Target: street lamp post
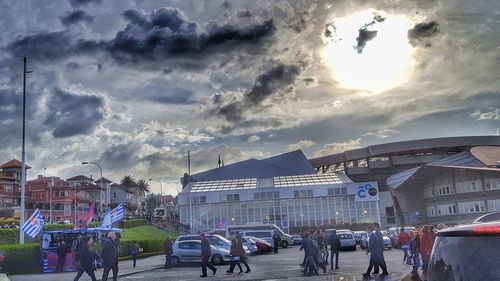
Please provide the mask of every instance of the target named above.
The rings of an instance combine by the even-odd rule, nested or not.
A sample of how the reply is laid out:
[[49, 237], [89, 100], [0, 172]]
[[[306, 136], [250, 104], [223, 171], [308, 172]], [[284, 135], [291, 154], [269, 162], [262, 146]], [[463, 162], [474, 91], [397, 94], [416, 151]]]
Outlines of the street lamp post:
[[[100, 213], [102, 217], [103, 211], [102, 199], [103, 187], [103, 176], [102, 169], [99, 164], [92, 162], [85, 161], [81, 163], [84, 165], [88, 164], [92, 164], [95, 165], [99, 168], [100, 172], [100, 188], [101, 186], [100, 194], [99, 198], [101, 199], [100, 202]], [[105, 198], [109, 196], [107, 193], [106, 194]], [[106, 201], [108, 200], [105, 200], [105, 205], [106, 203]], [[106, 198], [108, 199], [110, 198]]]
[[49, 220], [52, 224], [53, 220], [52, 222], [52, 178], [51, 181], [49, 183], [49, 194], [50, 192], [49, 197]]
[[162, 195], [163, 194], [162, 189], [162, 182], [157, 179], [154, 179], [150, 178], [149, 181], [153, 181], [153, 180], [158, 182], [160, 185], [160, 203], [159, 205], [158, 203], [159, 207], [161, 207]]

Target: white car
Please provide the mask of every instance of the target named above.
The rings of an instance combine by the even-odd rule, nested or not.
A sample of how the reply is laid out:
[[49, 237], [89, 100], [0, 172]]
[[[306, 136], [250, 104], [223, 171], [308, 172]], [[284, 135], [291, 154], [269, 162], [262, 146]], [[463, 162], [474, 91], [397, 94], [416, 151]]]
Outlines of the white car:
[[[175, 241], [173, 245], [172, 265], [175, 266], [185, 262], [201, 262], [201, 240], [185, 240], [183, 241]], [[225, 262], [229, 262], [232, 258], [229, 251], [225, 249], [217, 247], [211, 245], [211, 249], [212, 255], [210, 258], [211, 264], [220, 265]]]
[[356, 241], [352, 232], [342, 231], [338, 231], [337, 234], [340, 240], [342, 249], [343, 248], [348, 248], [355, 251], [356, 249]]
[[[227, 239], [219, 235], [215, 234], [206, 234], [205, 237], [209, 240], [211, 245], [216, 247], [223, 248], [229, 251], [231, 247], [231, 242]], [[175, 242], [179, 241], [194, 240], [201, 240], [200, 236], [198, 235], [180, 235], [182, 236], [178, 236]], [[245, 245], [243, 247], [247, 255], [250, 255], [251, 253], [250, 249]]]
[[[386, 235], [383, 235], [383, 238], [384, 248], [391, 250], [393, 246], [392, 243], [391, 239]], [[367, 232], [366, 234], [362, 236], [361, 247], [363, 249], [367, 249], [369, 244], [369, 236]]]
[[258, 249], [255, 242], [249, 238], [247, 237], [242, 237], [242, 241], [245, 248], [246, 246], [249, 250], [251, 255], [255, 254], [258, 250]]

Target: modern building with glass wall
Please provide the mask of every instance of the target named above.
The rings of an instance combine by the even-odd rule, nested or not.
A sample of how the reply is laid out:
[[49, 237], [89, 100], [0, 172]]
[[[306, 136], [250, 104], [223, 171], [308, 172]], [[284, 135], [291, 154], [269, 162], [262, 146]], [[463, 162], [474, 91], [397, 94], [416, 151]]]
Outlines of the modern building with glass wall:
[[238, 225], [255, 222], [276, 224], [286, 232], [292, 227], [309, 226], [314, 227], [331, 225], [379, 222], [380, 218], [378, 203], [378, 190], [376, 182], [355, 183], [342, 173], [316, 174], [313, 167], [300, 150], [260, 160], [252, 159], [190, 176], [178, 198], [178, 204], [181, 222], [190, 225], [193, 233], [212, 229], [223, 228], [227, 225]]

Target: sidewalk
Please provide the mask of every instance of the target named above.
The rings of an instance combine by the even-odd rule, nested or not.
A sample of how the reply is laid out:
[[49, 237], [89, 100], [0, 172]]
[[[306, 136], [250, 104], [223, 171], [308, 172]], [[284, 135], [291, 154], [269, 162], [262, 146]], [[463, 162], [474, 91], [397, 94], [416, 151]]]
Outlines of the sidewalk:
[[[132, 260], [124, 261], [119, 262], [119, 276], [124, 276], [136, 273], [147, 271], [154, 269], [163, 268], [165, 261], [165, 255], [160, 255], [137, 260], [137, 266], [134, 268], [132, 265]], [[78, 272], [67, 272], [63, 273], [44, 273], [21, 275], [11, 275], [10, 277], [12, 281], [51, 281], [58, 280], [60, 281], [73, 280], [77, 273]], [[97, 280], [101, 280], [103, 271], [102, 267], [101, 269], [96, 270], [95, 273]], [[86, 281], [91, 281], [90, 277], [85, 273], [79, 280]], [[111, 271], [108, 280], [109, 280], [112, 275]]]

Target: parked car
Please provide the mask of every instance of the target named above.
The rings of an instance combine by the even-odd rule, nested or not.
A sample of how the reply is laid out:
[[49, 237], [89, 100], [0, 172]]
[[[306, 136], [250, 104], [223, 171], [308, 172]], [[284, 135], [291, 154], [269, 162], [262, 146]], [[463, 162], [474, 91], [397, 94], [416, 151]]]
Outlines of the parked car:
[[273, 245], [273, 240], [272, 238], [274, 234], [274, 232], [269, 230], [249, 230], [247, 231], [239, 231], [240, 235], [245, 236], [249, 236], [259, 238], [266, 241], [268, 243], [272, 245]]
[[[367, 232], [364, 232], [363, 236], [362, 234], [361, 247], [363, 249], [367, 249], [369, 244], [369, 236]], [[392, 250], [393, 245], [391, 240], [387, 235], [383, 235], [383, 239], [384, 247], [385, 249]]]
[[300, 234], [293, 234], [292, 237], [294, 246], [295, 245], [297, 245], [302, 243], [302, 238]]
[[256, 247], [256, 242], [251, 239], [248, 237], [242, 237], [242, 239], [243, 245], [249, 249], [251, 255], [255, 254], [258, 250], [257, 245]]
[[[201, 262], [201, 240], [186, 240], [178, 241], [176, 240], [173, 245], [172, 265], [175, 266], [185, 262]], [[210, 259], [213, 264], [220, 265], [225, 262], [229, 262], [232, 258], [229, 250], [211, 245], [211, 249], [212, 255]]]
[[493, 212], [481, 216], [476, 219], [473, 223], [482, 223], [487, 222], [496, 221], [500, 220], [500, 212]]
[[360, 245], [361, 244], [362, 234], [367, 232], [363, 231], [354, 231], [353, 233], [356, 243], [356, 244]]
[[269, 243], [264, 240], [255, 237], [247, 236], [246, 237], [251, 239], [252, 240], [256, 243], [257, 251], [256, 253], [258, 254], [266, 252], [269, 252], [273, 250], [272, 244]]
[[337, 234], [338, 238], [339, 237], [341, 244], [341, 248], [348, 248], [355, 251], [356, 249], [356, 241], [355, 241], [353, 233], [349, 231], [350, 232], [344, 231], [338, 231]]
[[[230, 250], [231, 246], [231, 242], [227, 239], [219, 235], [215, 234], [207, 234], [205, 235], [210, 242], [210, 244], [214, 246], [223, 248], [227, 250]], [[176, 241], [197, 240], [201, 240], [200, 236], [198, 235], [182, 235], [177, 237]], [[250, 255], [251, 253], [250, 249], [245, 245], [244, 244], [244, 249], [247, 255]]]
[[480, 280], [498, 280], [500, 273], [500, 268], [498, 265], [498, 249], [500, 249], [500, 221], [494, 221], [496, 222], [480, 223], [449, 228], [441, 230], [436, 233], [436, 237], [427, 273], [426, 280], [431, 281]]

